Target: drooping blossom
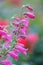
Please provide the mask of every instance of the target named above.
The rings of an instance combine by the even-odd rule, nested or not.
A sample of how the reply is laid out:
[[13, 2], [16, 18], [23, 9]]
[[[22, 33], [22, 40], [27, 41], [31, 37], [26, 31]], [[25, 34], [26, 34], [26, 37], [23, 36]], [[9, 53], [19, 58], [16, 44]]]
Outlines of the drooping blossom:
[[27, 49], [25, 49], [23, 44], [17, 44], [13, 50], [8, 53], [8, 55], [9, 55], [17, 61], [19, 58], [19, 53], [21, 53], [25, 55], [27, 54]]
[[12, 35], [11, 35], [6, 32], [2, 30], [0, 30], [0, 34], [3, 39], [8, 42], [11, 42], [12, 37], [11, 39]]
[[16, 47], [22, 54], [26, 55], [27, 53], [27, 49], [26, 49], [20, 45], [18, 44]]
[[20, 22], [20, 18], [18, 17], [13, 20], [12, 21], [13, 25], [17, 27], [19, 27]]
[[19, 50], [14, 48], [13, 51], [14, 53], [18, 55], [20, 51]]
[[34, 13], [28, 12], [27, 12], [23, 14], [32, 19], [36, 18], [35, 17]]
[[12, 62], [7, 59], [4, 59], [4, 61], [3, 59], [1, 63], [5, 65], [12, 65]]
[[18, 54], [14, 53], [14, 51], [10, 51], [12, 52], [9, 52], [9, 55], [17, 61], [18, 59]]
[[29, 26], [29, 22], [28, 18], [23, 18], [21, 21], [24, 26], [28, 27]]
[[4, 38], [5, 41], [8, 42], [12, 42], [12, 35], [11, 34], [7, 34]]
[[22, 8], [26, 8], [31, 11], [33, 11], [33, 7], [32, 7], [29, 5], [23, 5]]

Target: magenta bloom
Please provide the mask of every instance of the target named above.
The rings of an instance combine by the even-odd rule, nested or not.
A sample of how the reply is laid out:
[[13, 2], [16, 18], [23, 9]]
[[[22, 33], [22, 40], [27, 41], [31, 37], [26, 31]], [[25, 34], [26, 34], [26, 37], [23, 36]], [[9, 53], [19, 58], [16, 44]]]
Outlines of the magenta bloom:
[[28, 18], [24, 18], [21, 20], [24, 25], [24, 26], [28, 27], [29, 25]]
[[27, 53], [27, 49], [25, 49], [22, 45], [18, 44], [17, 46], [16, 44], [16, 48], [23, 54], [26, 55]]
[[22, 28], [24, 29], [20, 29], [20, 33], [18, 34], [22, 35], [26, 35], [26, 28]]
[[11, 61], [10, 61], [6, 59], [4, 59], [3, 61], [2, 59], [2, 64], [7, 65], [12, 65]]
[[14, 48], [13, 51], [14, 53], [18, 55], [20, 53], [19, 50]]
[[20, 23], [20, 18], [14, 18], [16, 19], [12, 21], [14, 26], [18, 27]]
[[5, 36], [6, 34], [7, 36], [7, 32], [6, 32], [2, 30], [0, 30], [0, 34]]
[[32, 19], [36, 18], [35, 17], [34, 13], [28, 12], [27, 12], [23, 14]]
[[0, 30], [0, 34], [5, 41], [7, 42], [11, 42], [12, 40], [12, 35], [7, 33], [8, 32], [6, 32], [2, 30]]
[[12, 40], [12, 35], [11, 34], [7, 34], [4, 38], [6, 42], [11, 42]]
[[33, 11], [33, 7], [32, 7], [29, 5], [23, 5], [23, 8], [27, 8], [28, 10]]
[[10, 44], [9, 43], [5, 43], [4, 45], [3, 43], [3, 47], [7, 50], [9, 50]]
[[9, 55], [17, 61], [18, 59], [18, 54], [15, 54], [14, 51], [10, 51], [12, 52], [9, 52]]

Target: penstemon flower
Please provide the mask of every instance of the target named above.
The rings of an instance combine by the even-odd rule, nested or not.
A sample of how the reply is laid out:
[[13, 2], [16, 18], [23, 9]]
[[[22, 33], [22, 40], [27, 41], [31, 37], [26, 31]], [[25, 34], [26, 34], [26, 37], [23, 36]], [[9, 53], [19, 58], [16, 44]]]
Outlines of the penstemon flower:
[[2, 59], [2, 64], [7, 65], [12, 65], [11, 61], [10, 61], [6, 59], [4, 59], [3, 61]]
[[[28, 6], [28, 5], [23, 6], [23, 9], [24, 7], [28, 9], [28, 12], [23, 13], [22, 16], [20, 15], [20, 16], [15, 17], [15, 18], [11, 19], [10, 24], [6, 22], [5, 20], [2, 19], [0, 19], [0, 58], [2, 59], [0, 60], [0, 64], [2, 64], [2, 65], [12, 65], [13, 63], [8, 58], [9, 56], [17, 61], [19, 59], [19, 55], [21, 52], [23, 54], [26, 56], [27, 55], [27, 51], [32, 52], [33, 48], [36, 43], [39, 40], [39, 36], [37, 34], [34, 33], [30, 33], [28, 29], [30, 29], [30, 22], [29, 22], [29, 19], [35, 19], [35, 15], [33, 9], [31, 6]], [[9, 32], [7, 28], [9, 26], [10, 27], [10, 24], [12, 24], [12, 31]], [[10, 28], [9, 28], [10, 29]]]
[[7, 28], [9, 26], [9, 22], [0, 18], [0, 31], [1, 29], [0, 34], [0, 40], [2, 37], [1, 31], [5, 30], [7, 32], [8, 31]]
[[34, 13], [28, 12], [27, 12], [23, 14], [32, 19], [36, 18], [35, 17]]

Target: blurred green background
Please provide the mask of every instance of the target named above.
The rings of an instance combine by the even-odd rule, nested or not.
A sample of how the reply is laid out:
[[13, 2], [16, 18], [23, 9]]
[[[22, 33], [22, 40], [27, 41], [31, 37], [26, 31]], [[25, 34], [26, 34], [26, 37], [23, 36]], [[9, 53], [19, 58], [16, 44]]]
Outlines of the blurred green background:
[[[22, 4], [19, 7], [16, 7], [14, 5], [11, 5], [5, 2], [5, 0], [0, 0], [0, 18], [7, 19], [10, 20], [12, 16], [12, 17], [18, 15], [21, 13], [21, 7], [22, 5], [29, 4], [34, 8], [35, 13], [36, 17], [35, 20], [30, 20], [31, 25], [30, 26], [31, 26], [30, 32], [34, 32], [38, 34], [40, 38], [38, 45], [36, 45], [36, 47], [34, 48], [33, 54], [31, 55], [31, 57], [29, 57], [30, 54], [28, 53], [26, 57], [23, 56], [23, 55], [20, 54], [20, 59], [16, 62], [16, 61], [14, 62], [14, 60], [10, 58], [8, 58], [11, 59], [13, 61], [13, 63], [16, 63], [16, 65], [30, 65], [29, 58], [33, 62], [33, 65], [40, 65], [40, 63], [43, 63], [43, 41], [42, 41], [43, 40], [43, 0], [22, 0]], [[40, 55], [38, 56], [38, 54]], [[43, 65], [43, 64], [41, 64], [41, 65]], [[38, 51], [37, 50], [38, 49]], [[41, 50], [39, 51], [39, 50]], [[41, 62], [39, 63], [39, 62]], [[25, 11], [25, 10], [24, 10]], [[37, 61], [36, 60], [37, 60]]]

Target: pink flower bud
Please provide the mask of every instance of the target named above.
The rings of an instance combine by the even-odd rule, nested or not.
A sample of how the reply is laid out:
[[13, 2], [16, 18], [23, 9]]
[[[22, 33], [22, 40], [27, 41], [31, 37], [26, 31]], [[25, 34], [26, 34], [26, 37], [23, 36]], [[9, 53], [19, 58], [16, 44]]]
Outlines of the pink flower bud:
[[29, 25], [28, 18], [25, 18], [21, 20], [24, 25], [24, 26], [28, 27]]
[[26, 52], [27, 50], [20, 45], [17, 45], [16, 47], [22, 54], [26, 55], [28, 53]]
[[31, 11], [33, 11], [33, 8], [32, 7], [27, 5], [26, 7]]

